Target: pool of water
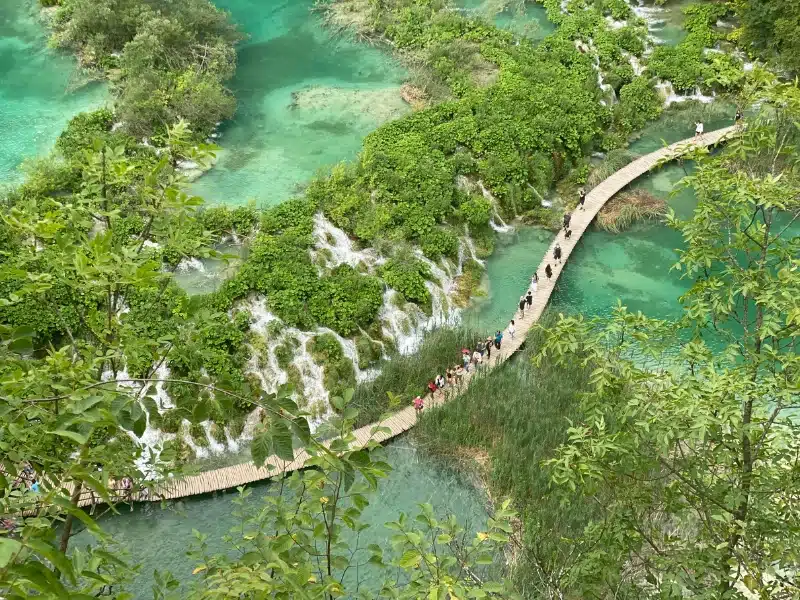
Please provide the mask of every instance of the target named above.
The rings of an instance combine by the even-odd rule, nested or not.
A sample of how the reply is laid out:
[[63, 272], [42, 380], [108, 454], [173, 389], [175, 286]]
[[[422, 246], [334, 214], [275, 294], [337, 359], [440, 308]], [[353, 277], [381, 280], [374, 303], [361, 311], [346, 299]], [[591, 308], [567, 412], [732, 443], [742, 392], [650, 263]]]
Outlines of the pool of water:
[[[207, 535], [211, 552], [224, 552], [228, 548], [221, 539], [238, 523], [231, 513], [238, 508], [230, 502], [237, 494], [231, 493], [191, 498], [174, 503], [166, 510], [155, 504], [136, 505], [135, 510], [102, 520], [102, 524], [120, 548], [129, 551], [131, 561], [142, 566], [131, 590], [137, 599], [152, 598], [151, 585], [154, 570], [169, 571], [181, 582], [190, 582], [195, 563], [185, 555], [194, 541], [193, 528]], [[471, 485], [451, 471], [430, 463], [407, 439], [401, 438], [384, 448], [385, 459], [394, 467], [390, 476], [381, 482], [378, 494], [372, 497], [372, 504], [364, 510], [363, 518], [371, 526], [360, 535], [359, 548], [374, 543], [388, 548], [389, 531], [382, 524], [398, 518], [400, 511], [415, 514], [419, 503], [431, 503], [440, 517], [453, 514], [472, 531], [485, 527], [487, 516], [484, 496]], [[260, 505], [260, 499], [274, 490], [268, 482], [252, 485], [253, 493], [245, 503], [248, 508], [257, 509]], [[361, 568], [362, 581], [377, 583], [377, 573]], [[87, 544], [90, 540], [84, 532], [74, 538], [73, 547]]]
[[486, 275], [483, 280], [487, 295], [478, 299], [464, 315], [464, 323], [477, 330], [489, 333], [505, 327], [517, 309], [520, 295], [528, 289], [533, 274], [550, 245], [553, 236], [552, 232], [532, 227], [518, 227], [512, 233], [498, 234], [494, 253], [486, 260]]
[[687, 32], [683, 26], [685, 19], [682, 9], [695, 1], [693, 0], [669, 0], [661, 6], [649, 0], [635, 8], [635, 12], [647, 21], [650, 33], [655, 43], [676, 46], [687, 37]]
[[107, 97], [107, 86], [97, 83], [78, 87], [77, 64], [74, 58], [48, 49], [46, 32], [39, 19], [38, 2], [18, 0], [5, 0], [0, 3], [0, 130], [3, 139], [0, 148], [0, 183], [12, 183], [20, 180], [21, 174], [17, 169], [24, 159], [43, 155], [50, 151], [55, 141], [70, 118], [79, 112], [96, 108], [104, 104]]
[[399, 87], [406, 75], [405, 69], [386, 51], [342, 36], [334, 37], [323, 25], [319, 16], [310, 12], [314, 0], [216, 0], [215, 5], [229, 11], [233, 19], [250, 38], [239, 47], [237, 73], [230, 86], [238, 101], [238, 109], [234, 119], [221, 125], [221, 151], [217, 166], [193, 185], [193, 192], [213, 203], [242, 204], [254, 199], [259, 206], [276, 204], [289, 198], [321, 168], [356, 156], [365, 135], [383, 122], [404, 114], [409, 109], [399, 96]]
[[497, 27], [507, 29], [518, 35], [528, 37], [535, 40], [541, 40], [555, 30], [555, 25], [548, 20], [544, 6], [537, 2], [530, 1], [521, 3], [517, 0], [458, 0], [457, 5], [469, 13], [491, 19]]

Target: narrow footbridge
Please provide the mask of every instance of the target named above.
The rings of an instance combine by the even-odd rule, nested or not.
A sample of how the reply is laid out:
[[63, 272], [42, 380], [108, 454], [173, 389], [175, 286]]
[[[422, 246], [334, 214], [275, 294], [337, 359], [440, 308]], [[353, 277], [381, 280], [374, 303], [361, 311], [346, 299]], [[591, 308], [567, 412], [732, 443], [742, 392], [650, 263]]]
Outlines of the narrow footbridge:
[[[698, 138], [683, 140], [637, 159], [615, 173], [589, 192], [586, 198], [584, 210], [573, 210], [570, 223], [571, 237], [565, 240], [563, 231], [556, 236], [537, 269], [539, 281], [531, 308], [525, 311], [524, 318], [516, 320], [516, 331], [514, 339], [505, 331], [501, 352], [493, 352], [488, 368], [492, 368], [505, 361], [520, 348], [532, 326], [538, 321], [547, 305], [560, 275], [572, 252], [599, 211], [611, 198], [626, 186], [656, 166], [679, 157], [695, 148], [713, 146], [735, 135], [735, 127], [729, 127], [710, 132]], [[291, 462], [272, 457], [266, 461], [275, 468], [258, 467], [251, 462], [217, 469], [163, 483], [156, 492], [147, 495], [135, 494], [132, 499], [142, 501], [159, 501], [163, 499], [174, 499], [229, 489], [292, 472], [303, 468], [310, 456], [302, 449], [297, 449]], [[399, 435], [413, 427], [416, 422], [415, 410], [410, 406], [389, 416], [381, 422], [368, 425], [355, 431], [356, 443], [359, 447], [371, 440], [383, 442]], [[427, 398], [426, 407], [439, 404], [460, 393], [469, 385], [472, 372], [461, 377], [459, 384]], [[562, 259], [559, 264], [552, 260], [553, 250], [558, 242], [562, 251]], [[84, 495], [79, 503], [87, 506], [97, 501], [94, 496]], [[544, 271], [548, 263], [552, 269], [552, 278], [546, 278]]]

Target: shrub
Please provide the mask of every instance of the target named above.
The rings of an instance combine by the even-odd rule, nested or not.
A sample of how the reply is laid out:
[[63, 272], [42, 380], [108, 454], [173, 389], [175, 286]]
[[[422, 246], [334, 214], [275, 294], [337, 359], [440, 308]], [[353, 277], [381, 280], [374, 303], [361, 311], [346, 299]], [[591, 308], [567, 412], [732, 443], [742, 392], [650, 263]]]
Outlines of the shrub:
[[400, 259], [392, 259], [388, 261], [381, 267], [380, 274], [389, 286], [398, 291], [408, 301], [423, 305], [427, 304], [430, 300], [430, 294], [426, 286], [426, 280], [431, 277], [430, 268], [424, 263], [417, 259], [409, 257], [404, 260]]

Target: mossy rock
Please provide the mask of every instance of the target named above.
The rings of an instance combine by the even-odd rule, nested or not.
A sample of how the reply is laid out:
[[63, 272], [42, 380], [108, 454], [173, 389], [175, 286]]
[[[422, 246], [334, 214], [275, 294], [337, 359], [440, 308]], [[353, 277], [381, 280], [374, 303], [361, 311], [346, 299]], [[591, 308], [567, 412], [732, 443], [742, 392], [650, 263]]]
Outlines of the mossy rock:
[[378, 363], [382, 356], [383, 349], [381, 345], [366, 336], [363, 335], [355, 337], [355, 341], [359, 364], [359, 369], [366, 369]]
[[225, 435], [224, 426], [215, 422], [210, 425], [209, 432], [212, 438], [218, 443], [223, 445], [227, 445], [227, 439]]
[[180, 410], [172, 408], [161, 414], [160, 419], [160, 428], [162, 432], [173, 434], [178, 433], [181, 428], [183, 418]]
[[209, 446], [209, 442], [208, 437], [204, 428], [200, 423], [196, 423], [191, 425], [190, 424], [189, 432], [195, 444], [199, 447], [205, 448]]

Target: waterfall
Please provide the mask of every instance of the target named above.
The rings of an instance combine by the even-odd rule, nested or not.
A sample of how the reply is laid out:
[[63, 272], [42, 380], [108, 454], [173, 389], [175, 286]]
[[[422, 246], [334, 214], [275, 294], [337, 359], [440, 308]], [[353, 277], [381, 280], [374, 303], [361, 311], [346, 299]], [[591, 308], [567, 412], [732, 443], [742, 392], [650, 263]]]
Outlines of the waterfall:
[[379, 374], [379, 369], [374, 369], [360, 370], [359, 363], [358, 352], [354, 340], [344, 338], [336, 332], [327, 328], [319, 328], [316, 332], [332, 335], [337, 340], [342, 348], [344, 355], [352, 362], [355, 374], [356, 380], [359, 383], [370, 381], [376, 378]]
[[316, 250], [311, 252], [315, 255], [320, 255], [320, 251], [325, 251], [331, 258], [327, 260], [331, 268], [345, 263], [355, 269], [361, 262], [371, 269], [382, 262], [375, 251], [371, 249], [360, 251], [355, 249], [352, 242], [346, 233], [329, 222], [320, 212], [314, 216], [314, 234]]
[[195, 272], [200, 273], [205, 273], [206, 269], [204, 263], [200, 259], [193, 257], [189, 258], [185, 258], [176, 266], [176, 272], [183, 273]]
[[[508, 225], [504, 222], [497, 209], [498, 203], [497, 199], [493, 195], [485, 186], [483, 182], [480, 179], [477, 183], [484, 198], [490, 201], [492, 204], [493, 215], [490, 219], [489, 224], [492, 229], [497, 232], [505, 233], [513, 231], [513, 227]], [[499, 221], [499, 226], [496, 222]]]
[[702, 103], [712, 103], [715, 99], [714, 93], [710, 96], [702, 94], [699, 87], [695, 89], [694, 93], [685, 95], [677, 94], [674, 89], [671, 82], [667, 81], [665, 82], [660, 82], [655, 86], [661, 96], [664, 100], [664, 107], [668, 107], [672, 104], [682, 102], [689, 100], [696, 100]]

